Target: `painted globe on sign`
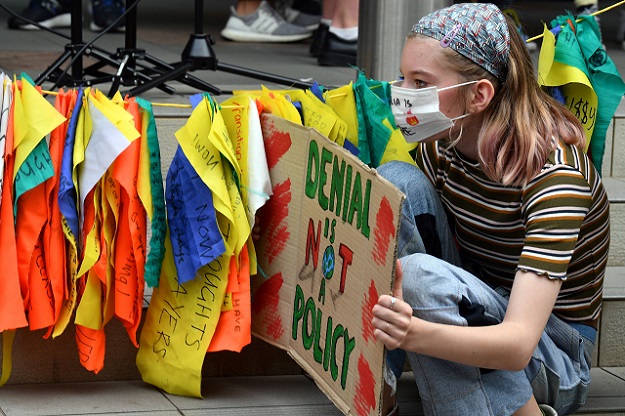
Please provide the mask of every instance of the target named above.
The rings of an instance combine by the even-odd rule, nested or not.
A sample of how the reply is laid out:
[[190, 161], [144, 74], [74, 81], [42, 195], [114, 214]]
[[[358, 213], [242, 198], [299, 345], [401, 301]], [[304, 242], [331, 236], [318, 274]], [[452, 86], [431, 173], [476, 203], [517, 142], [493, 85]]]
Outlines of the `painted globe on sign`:
[[322, 268], [323, 274], [326, 279], [331, 279], [334, 271], [335, 265], [335, 255], [334, 250], [332, 246], [328, 246], [325, 250], [323, 256], [322, 264]]

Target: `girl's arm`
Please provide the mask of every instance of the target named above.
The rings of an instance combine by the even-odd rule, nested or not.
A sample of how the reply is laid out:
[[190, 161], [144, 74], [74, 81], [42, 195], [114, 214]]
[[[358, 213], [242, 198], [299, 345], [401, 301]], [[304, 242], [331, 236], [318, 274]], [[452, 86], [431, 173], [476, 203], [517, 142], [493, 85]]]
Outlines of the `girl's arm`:
[[[397, 301], [391, 310], [391, 296], [382, 295], [373, 309], [373, 324], [376, 328], [374, 335], [390, 349], [398, 348], [471, 366], [485, 368], [518, 371], [525, 368], [536, 347], [555, 304], [562, 282], [531, 272], [517, 271], [504, 321], [497, 325], [480, 327], [465, 327], [433, 323], [412, 316], [412, 307], [401, 300], [401, 289], [393, 291]], [[401, 269], [398, 262], [396, 282], [395, 286], [401, 288]]]

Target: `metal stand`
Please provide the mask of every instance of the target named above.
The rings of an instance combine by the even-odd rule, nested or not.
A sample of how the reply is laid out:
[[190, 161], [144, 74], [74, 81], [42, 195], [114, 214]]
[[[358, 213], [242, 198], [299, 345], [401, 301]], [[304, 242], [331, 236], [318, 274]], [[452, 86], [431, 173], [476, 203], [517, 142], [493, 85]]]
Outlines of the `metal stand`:
[[[111, 81], [111, 76], [98, 70], [101, 66], [106, 65], [116, 66], [120, 63], [112, 58], [109, 53], [100, 49], [92, 47], [87, 47], [82, 38], [82, 9], [81, 0], [73, 0], [71, 7], [71, 34], [70, 43], [66, 45], [64, 53], [47, 68], [35, 81], [36, 85], [40, 85], [45, 81], [50, 81], [54, 82], [56, 86], [69, 86], [74, 87], [80, 85], [92, 85]], [[92, 56], [100, 62], [100, 65], [94, 65], [87, 68], [83, 68], [82, 56], [79, 60], [77, 56], [83, 53]], [[59, 70], [62, 64], [71, 57], [71, 72]], [[85, 79], [86, 74], [94, 78], [89, 79]]]
[[203, 0], [195, 0], [194, 18], [195, 22], [194, 32], [191, 36], [181, 55], [181, 61], [170, 65], [170, 70], [151, 80], [143, 83], [127, 92], [130, 96], [135, 96], [155, 87], [159, 88], [167, 81], [175, 80], [201, 90], [217, 95], [227, 93], [231, 95], [232, 91], [225, 91], [192, 76], [188, 73], [197, 70], [217, 70], [261, 80], [303, 89], [311, 87], [312, 83], [303, 82], [299, 80], [227, 64], [219, 62], [212, 48], [214, 42], [210, 35], [204, 33], [203, 22]]
[[[76, 87], [82, 85], [89, 86], [101, 83], [112, 82], [108, 96], [112, 97], [118, 90], [121, 85], [135, 87], [124, 93], [134, 97], [155, 87], [172, 95], [176, 90], [165, 83], [169, 81], [177, 81], [202, 91], [206, 91], [214, 95], [218, 95], [232, 92], [222, 90], [190, 74], [194, 70], [217, 70], [297, 88], [308, 88], [313, 85], [299, 80], [219, 62], [212, 48], [214, 42], [210, 35], [204, 33], [203, 22], [203, 0], [195, 0], [194, 19], [195, 29], [182, 53], [180, 62], [169, 64], [149, 55], [142, 49], [136, 47], [137, 15], [137, 0], [126, 0], [126, 24], [124, 48], [118, 48], [116, 53], [111, 53], [91, 45], [87, 47], [82, 38], [82, 0], [73, 0], [71, 11], [71, 37], [70, 44], [66, 45], [64, 53], [37, 78], [36, 84], [40, 85], [45, 81], [53, 81], [57, 87], [64, 86]], [[97, 62], [83, 69], [82, 54], [95, 58]], [[71, 57], [71, 72], [59, 70], [62, 64]], [[114, 68], [114, 73], [108, 73], [102, 70], [106, 65]]]

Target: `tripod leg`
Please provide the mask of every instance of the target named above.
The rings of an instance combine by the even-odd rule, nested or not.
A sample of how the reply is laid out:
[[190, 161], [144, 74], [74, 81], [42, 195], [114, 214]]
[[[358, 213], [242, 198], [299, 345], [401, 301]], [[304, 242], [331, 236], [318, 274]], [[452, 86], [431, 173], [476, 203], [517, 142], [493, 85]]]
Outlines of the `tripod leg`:
[[48, 80], [51, 74], [58, 69], [59, 69], [62, 64], [73, 55], [73, 51], [68, 47], [67, 47], [64, 53], [53, 62], [35, 81], [35, 85], [39, 86], [43, 84], [47, 80]]
[[178, 67], [167, 73], [162, 74], [160, 77], [154, 78], [132, 89], [127, 92], [130, 96], [136, 96], [142, 93], [160, 85], [168, 81], [176, 79], [181, 76], [193, 66], [189, 63], [186, 64], [183, 64]]
[[264, 81], [267, 81], [296, 88], [304, 89], [312, 87], [312, 83], [303, 81], [296, 79], [280, 76], [278, 75], [250, 69], [221, 62], [217, 62], [217, 70], [244, 76]]

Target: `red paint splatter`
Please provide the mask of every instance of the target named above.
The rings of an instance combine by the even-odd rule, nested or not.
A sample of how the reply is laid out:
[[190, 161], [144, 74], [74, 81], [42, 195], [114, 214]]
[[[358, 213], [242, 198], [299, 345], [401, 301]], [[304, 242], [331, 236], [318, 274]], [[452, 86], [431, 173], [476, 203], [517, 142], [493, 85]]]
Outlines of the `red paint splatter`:
[[263, 118], [262, 125], [263, 135], [265, 144], [265, 148], [268, 166], [270, 170], [278, 163], [280, 159], [291, 147], [292, 141], [289, 133], [277, 130], [273, 122], [268, 122], [266, 118]]
[[290, 178], [284, 182], [275, 185], [273, 189], [273, 195], [261, 211], [260, 225], [261, 223], [261, 234], [267, 238], [267, 243], [265, 246], [265, 256], [271, 264], [275, 258], [283, 251], [290, 236], [288, 229], [288, 223], [289, 205], [292, 199]]
[[365, 298], [363, 303], [361, 315], [362, 323], [362, 329], [364, 341], [368, 343], [372, 339], [374, 339], [374, 327], [372, 323], [373, 314], [372, 313], [373, 306], [377, 303], [379, 296], [377, 289], [373, 280], [372, 280], [367, 294], [365, 294]]
[[391, 237], [395, 237], [396, 232], [396, 228], [393, 222], [394, 217], [392, 209], [388, 200], [383, 196], [376, 218], [376, 223], [374, 235], [374, 243], [372, 251], [372, 257], [377, 264], [381, 266], [385, 265], [390, 241], [391, 241]]
[[369, 364], [361, 353], [358, 360], [358, 372], [359, 376], [355, 392], [353, 404], [357, 415], [362, 416], [369, 415], [372, 410], [377, 410], [377, 405], [375, 391], [375, 383], [372, 371], [371, 370]]
[[265, 329], [267, 334], [275, 340], [279, 339], [285, 331], [280, 315], [278, 312], [278, 307], [280, 300], [280, 290], [283, 284], [283, 279], [281, 273], [279, 272], [272, 276], [265, 282], [254, 292], [252, 304], [252, 313], [255, 318], [260, 318], [260, 321]]

